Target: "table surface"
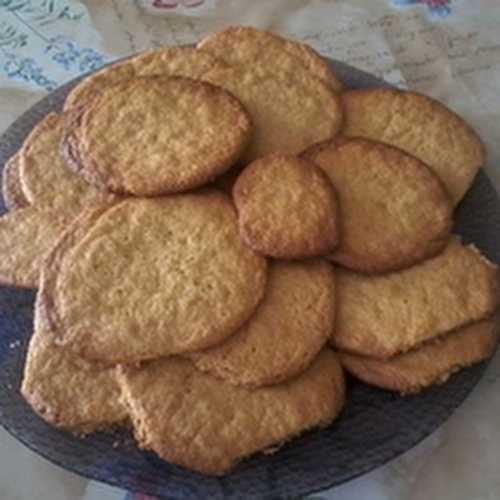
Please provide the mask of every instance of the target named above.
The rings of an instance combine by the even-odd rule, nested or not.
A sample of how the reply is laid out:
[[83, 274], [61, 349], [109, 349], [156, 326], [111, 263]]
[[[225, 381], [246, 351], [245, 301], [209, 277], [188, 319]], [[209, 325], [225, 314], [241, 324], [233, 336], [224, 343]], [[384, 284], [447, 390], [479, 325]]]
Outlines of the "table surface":
[[[254, 1], [234, 0], [175, 1], [157, 0], [98, 1], [56, 0], [52, 2], [11, 0], [0, 3], [0, 129], [4, 131], [13, 120], [57, 85], [113, 59], [148, 48], [171, 43], [192, 43], [204, 34], [231, 23], [243, 23], [271, 29], [303, 39], [325, 54], [381, 76], [393, 83], [430, 94], [464, 115], [482, 135], [489, 150], [489, 160], [485, 170], [500, 191], [500, 171], [496, 168], [500, 160], [500, 100], [498, 89], [500, 82], [500, 6], [496, 0], [479, 0], [472, 3], [465, 0], [335, 0]], [[442, 500], [500, 500], [500, 476], [497, 463], [500, 456], [500, 353], [497, 353], [482, 382], [448, 422], [418, 446], [382, 468], [340, 487], [314, 495], [314, 499], [357, 500], [426, 500], [433, 497]], [[78, 477], [55, 466], [31, 452], [0, 428], [0, 500], [123, 500], [126, 492]]]

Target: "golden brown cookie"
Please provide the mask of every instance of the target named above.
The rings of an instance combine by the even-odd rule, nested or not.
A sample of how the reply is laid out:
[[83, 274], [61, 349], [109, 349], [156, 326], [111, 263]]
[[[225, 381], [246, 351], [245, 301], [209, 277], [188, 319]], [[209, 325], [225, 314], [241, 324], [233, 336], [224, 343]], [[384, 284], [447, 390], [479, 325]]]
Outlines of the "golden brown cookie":
[[237, 97], [249, 112], [254, 124], [254, 134], [241, 162], [248, 163], [256, 159], [273, 153], [296, 154], [314, 143], [334, 137], [338, 132], [342, 124], [342, 111], [339, 97], [325, 83], [306, 72], [299, 71], [292, 73], [279, 68], [270, 68], [266, 65], [255, 64], [250, 67], [239, 66], [226, 69], [216, 68], [204, 75], [203, 79], [226, 89]]
[[387, 89], [350, 90], [341, 95], [345, 113], [345, 124], [343, 133], [349, 136], [363, 137], [387, 143], [399, 148], [426, 163], [442, 180], [449, 192], [455, 205], [460, 201], [471, 184], [478, 170], [485, 162], [486, 152], [481, 140], [472, 128], [460, 117], [442, 104], [426, 96], [413, 92]]
[[40, 205], [57, 210], [61, 210], [68, 214], [77, 214], [87, 205], [102, 202], [109, 194], [100, 191], [86, 181], [80, 176], [71, 171], [60, 154], [60, 144], [65, 128], [65, 118], [64, 114], [50, 113], [35, 127], [26, 140], [20, 153], [20, 177], [23, 191], [31, 204]]
[[15, 153], [5, 164], [2, 171], [2, 194], [6, 208], [10, 211], [29, 206], [29, 202], [24, 194], [20, 180], [19, 157], [19, 153]]
[[36, 413], [50, 424], [80, 433], [88, 433], [124, 422], [127, 417], [126, 409], [120, 402], [120, 389], [117, 381], [115, 368], [106, 368], [79, 358], [53, 343], [53, 334], [41, 315], [35, 313], [34, 333], [30, 341], [22, 383], [21, 392]]
[[275, 261], [270, 264], [266, 292], [262, 302], [253, 316], [238, 331], [222, 344], [202, 352], [193, 354], [192, 358], [198, 368], [224, 379], [234, 384], [256, 387], [280, 382], [301, 372], [311, 363], [333, 332], [335, 316], [335, 284], [333, 268], [328, 262], [319, 260], [311, 260], [303, 262], [285, 262]]
[[81, 356], [110, 363], [138, 361], [176, 353], [205, 349], [222, 341], [237, 330], [252, 314], [264, 294], [267, 263], [239, 239], [236, 214], [229, 199], [220, 193], [210, 193], [183, 195], [152, 199], [128, 199], [105, 208], [87, 211], [62, 238], [47, 260], [41, 288], [42, 301], [59, 344], [71, 349]]
[[238, 212], [240, 232], [245, 242], [258, 252], [277, 258], [291, 259], [325, 255], [331, 252], [337, 243], [339, 219], [336, 194], [327, 176], [314, 163], [288, 155], [272, 155], [258, 160], [248, 166], [239, 177], [233, 189], [233, 196]]
[[38, 288], [39, 273], [43, 260], [71, 220], [65, 214], [33, 207], [26, 207], [4, 215], [0, 217], [0, 268], [0, 284], [29, 288]]
[[65, 101], [64, 110], [82, 106], [91, 98], [106, 88], [120, 81], [140, 76], [152, 76], [157, 75], [180, 76], [198, 79], [212, 67], [224, 64], [208, 53], [199, 51], [190, 47], [165, 47], [142, 53], [125, 60], [104, 68], [84, 79], [72, 89]]
[[175, 464], [207, 474], [223, 475], [241, 459], [256, 452], [284, 442], [310, 428], [329, 425], [337, 416], [343, 407], [345, 396], [343, 373], [336, 355], [326, 348], [303, 374], [285, 383], [253, 390], [237, 387], [199, 371], [187, 360], [173, 357], [146, 363], [141, 368], [128, 367], [119, 372], [119, 379], [140, 448], [153, 450], [162, 458]]
[[205, 184], [232, 166], [243, 152], [250, 138], [252, 128], [249, 116], [238, 100], [222, 89], [207, 83], [179, 77], [142, 77], [119, 82], [106, 88], [88, 103], [73, 122], [63, 142], [63, 151], [70, 166], [87, 180], [97, 186], [114, 192], [142, 196], [151, 196], [188, 190]]
[[443, 253], [418, 265], [401, 271], [379, 276], [369, 276], [337, 269], [337, 311], [336, 328], [332, 340], [338, 349], [383, 359], [411, 349], [425, 341], [462, 326], [482, 319], [492, 314], [499, 305], [500, 295], [498, 268], [481, 255], [475, 247], [462, 245], [457, 239], [452, 239]]
[[240, 65], [250, 67], [256, 64], [265, 65], [272, 69], [278, 68], [289, 72], [306, 71], [325, 82], [335, 91], [342, 91], [342, 85], [325, 59], [309, 46], [294, 40], [287, 39], [273, 33], [247, 26], [231, 26], [221, 31], [206, 37], [197, 46], [200, 51], [208, 52], [231, 66]]
[[452, 225], [453, 208], [448, 195], [440, 180], [423, 163], [395, 148], [376, 142], [363, 139], [342, 139], [313, 146], [302, 155], [319, 165], [329, 177], [337, 192], [340, 208], [340, 242], [330, 258], [346, 267], [366, 273], [383, 272], [404, 268], [438, 253], [447, 243]]
[[427, 342], [413, 350], [395, 356], [386, 360], [382, 360], [345, 353], [339, 353], [340, 362], [348, 372], [368, 384], [405, 394], [419, 392], [423, 389], [434, 384], [444, 383], [452, 374], [461, 369], [489, 358], [493, 353], [498, 341], [498, 320], [488, 319], [461, 328], [436, 339]]

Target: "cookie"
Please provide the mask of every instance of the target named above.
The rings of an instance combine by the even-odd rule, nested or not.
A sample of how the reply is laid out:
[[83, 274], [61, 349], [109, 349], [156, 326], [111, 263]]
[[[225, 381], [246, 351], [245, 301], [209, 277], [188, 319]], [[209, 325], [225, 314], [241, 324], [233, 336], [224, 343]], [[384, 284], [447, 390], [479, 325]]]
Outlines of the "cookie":
[[59, 242], [46, 261], [41, 283], [41, 297], [58, 344], [65, 346], [83, 357], [109, 363], [134, 362], [176, 353], [205, 349], [222, 341], [237, 330], [252, 314], [265, 292], [266, 261], [246, 246], [239, 238], [236, 214], [229, 199], [224, 195], [212, 192], [151, 199], [131, 199], [85, 212]]
[[337, 269], [336, 328], [331, 342], [339, 349], [358, 354], [384, 359], [409, 350], [423, 342], [447, 332], [491, 315], [499, 305], [500, 293], [497, 267], [483, 257], [475, 247], [462, 245], [457, 239], [452, 239], [442, 254], [408, 269], [380, 276], [368, 276], [341, 269]]
[[216, 68], [204, 75], [203, 79], [226, 89], [238, 98], [249, 112], [254, 124], [254, 134], [242, 159], [242, 163], [249, 163], [256, 159], [273, 153], [296, 154], [314, 143], [334, 137], [338, 132], [342, 124], [342, 111], [339, 97], [325, 83], [306, 72], [288, 72], [278, 67], [270, 68], [265, 65], [254, 64], [250, 67], [240, 66], [226, 69]]
[[303, 371], [313, 360], [333, 332], [335, 316], [335, 284], [333, 267], [325, 261], [311, 260], [303, 262], [293, 262], [275, 261], [270, 264], [265, 296], [254, 315], [237, 332], [220, 345], [192, 356], [197, 368], [208, 372], [233, 384], [255, 387], [278, 383]]
[[110, 368], [90, 363], [55, 345], [52, 341], [53, 334], [41, 315], [35, 314], [34, 333], [30, 341], [21, 389], [21, 393], [36, 413], [50, 424], [78, 433], [88, 433], [122, 423], [128, 418], [125, 408], [120, 402], [120, 390], [116, 377], [115, 367]]
[[255, 161], [246, 168], [237, 180], [233, 190], [233, 196], [238, 212], [240, 233], [245, 241], [256, 251], [276, 258], [295, 259], [326, 255], [331, 252], [337, 243], [339, 218], [336, 195], [328, 178], [319, 168], [309, 161], [286, 155], [273, 155]]
[[88, 181], [103, 189], [119, 193], [141, 196], [152, 196], [189, 190], [207, 183], [233, 165], [247, 146], [252, 130], [249, 116], [238, 100], [227, 92], [210, 84], [185, 78], [160, 76], [136, 78], [120, 82], [106, 88], [88, 103], [73, 122], [63, 142], [64, 155], [71, 167]]
[[38, 288], [39, 273], [43, 260], [70, 221], [66, 215], [48, 210], [44, 210], [33, 207], [26, 207], [4, 215], [0, 217], [0, 268], [0, 284], [28, 288]]
[[343, 373], [337, 358], [332, 351], [325, 349], [308, 369], [298, 377], [282, 384], [251, 390], [234, 386], [197, 370], [190, 361], [174, 357], [150, 362], [138, 368], [132, 366], [120, 370], [119, 379], [127, 407], [134, 426], [134, 432], [140, 448], [153, 450], [162, 458], [175, 464], [207, 474], [222, 475], [229, 471], [239, 460], [254, 453], [284, 442], [310, 428], [327, 426], [336, 418], [344, 405], [345, 393]]
[[442, 180], [449, 192], [455, 205], [460, 201], [470, 186], [479, 168], [485, 163], [486, 155], [485, 149], [480, 139], [473, 129], [460, 117], [442, 104], [426, 96], [413, 92], [388, 89], [350, 90], [341, 95], [345, 113], [345, 122], [343, 133], [349, 136], [363, 137], [387, 143], [399, 148], [426, 163]]
[[20, 180], [19, 157], [19, 153], [15, 153], [4, 165], [2, 173], [2, 195], [6, 208], [11, 211], [21, 208], [26, 207], [30, 204], [23, 191]]
[[20, 153], [20, 178], [23, 190], [30, 204], [39, 205], [52, 209], [61, 210], [68, 214], [77, 214], [87, 205], [100, 202], [110, 193], [103, 193], [87, 182], [80, 176], [71, 171], [60, 154], [60, 144], [65, 128], [66, 117], [62, 114], [50, 113], [35, 127], [26, 140]]
[[340, 362], [348, 372], [368, 384], [405, 394], [419, 392], [423, 389], [434, 384], [444, 383], [452, 374], [461, 369], [489, 358], [493, 353], [498, 342], [498, 320], [488, 319], [461, 328], [436, 339], [430, 341], [415, 349], [403, 354], [398, 355], [386, 360], [382, 360], [345, 353], [339, 353]]
[[209, 53], [199, 51], [190, 47], [164, 47], [159, 49], [142, 53], [104, 68], [97, 72], [85, 78], [71, 90], [66, 99], [64, 106], [65, 110], [71, 109], [85, 105], [88, 100], [108, 87], [120, 81], [129, 79], [139, 76], [152, 76], [157, 75], [180, 76], [198, 79], [212, 67], [224, 65]]
[[290, 40], [273, 33], [247, 26], [231, 26], [223, 30], [208, 36], [199, 42], [197, 48], [201, 51], [210, 53], [231, 66], [240, 65], [250, 67], [256, 64], [265, 64], [273, 70], [277, 68], [291, 72], [306, 71], [325, 82], [329, 87], [338, 92], [342, 90], [342, 85], [325, 59], [309, 46], [294, 40]]
[[312, 146], [303, 156], [321, 167], [331, 180], [338, 195], [341, 215], [340, 222], [341, 239], [331, 258], [345, 267], [361, 272], [376, 273], [402, 269], [436, 254], [443, 249], [448, 241], [452, 224], [453, 206], [442, 183], [425, 164], [393, 147], [364, 139], [342, 139]]

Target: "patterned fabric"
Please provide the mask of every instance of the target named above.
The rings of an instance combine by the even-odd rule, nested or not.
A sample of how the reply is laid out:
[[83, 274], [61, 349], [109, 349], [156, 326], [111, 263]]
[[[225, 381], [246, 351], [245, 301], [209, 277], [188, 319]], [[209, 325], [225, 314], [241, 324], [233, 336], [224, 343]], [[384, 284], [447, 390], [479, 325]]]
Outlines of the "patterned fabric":
[[74, 36], [76, 25], [80, 29], [87, 21], [89, 25], [87, 9], [79, 2], [70, 2], [66, 0], [0, 0], [0, 79], [6, 78], [21, 86], [28, 86], [51, 91], [63, 82], [80, 74], [97, 68], [106, 62], [104, 56], [92, 48], [83, 46]]
[[444, 18], [451, 14], [452, 10], [450, 5], [452, 2], [452, 0], [392, 0], [392, 4], [397, 7], [403, 7], [415, 5], [422, 5], [427, 6], [431, 17]]

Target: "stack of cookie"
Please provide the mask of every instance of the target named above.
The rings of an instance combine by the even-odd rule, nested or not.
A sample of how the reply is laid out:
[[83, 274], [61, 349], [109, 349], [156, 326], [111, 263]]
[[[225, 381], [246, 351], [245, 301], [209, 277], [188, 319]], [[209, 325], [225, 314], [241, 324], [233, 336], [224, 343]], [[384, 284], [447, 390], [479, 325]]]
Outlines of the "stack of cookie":
[[46, 116], [4, 168], [3, 194], [10, 212], [0, 218], [0, 279], [3, 284], [37, 288], [34, 330], [27, 357], [21, 393], [46, 422], [81, 434], [116, 425], [132, 425], [139, 445], [174, 463], [209, 474], [224, 474], [243, 457], [275, 446], [312, 427], [327, 426], [339, 415], [346, 399], [342, 366], [364, 382], [406, 394], [444, 380], [455, 370], [489, 357], [496, 346], [497, 334], [493, 317], [499, 301], [497, 267], [452, 235], [453, 212], [485, 159], [480, 139], [458, 116], [429, 98], [409, 92], [385, 90], [345, 91], [327, 63], [308, 46], [251, 28], [233, 27], [204, 39], [196, 48], [165, 48], [142, 54], [104, 69], [80, 82], [68, 95], [63, 111]]

